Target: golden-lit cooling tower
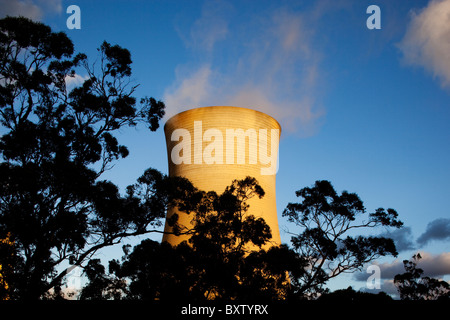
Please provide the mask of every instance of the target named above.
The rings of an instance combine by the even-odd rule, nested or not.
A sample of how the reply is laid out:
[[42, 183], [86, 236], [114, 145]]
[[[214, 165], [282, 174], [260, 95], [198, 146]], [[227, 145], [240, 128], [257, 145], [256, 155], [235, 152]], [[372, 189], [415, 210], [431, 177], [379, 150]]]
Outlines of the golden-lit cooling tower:
[[[197, 189], [208, 191], [215, 191], [220, 194], [230, 185], [234, 179], [242, 179], [248, 176], [255, 177], [265, 192], [264, 198], [260, 199], [256, 196], [248, 201], [249, 207], [248, 213], [264, 219], [271, 229], [273, 244], [281, 244], [278, 223], [276, 205], [276, 174], [278, 167], [278, 149], [281, 127], [275, 119], [261, 112], [246, 108], [225, 106], [215, 106], [192, 109], [182, 112], [170, 118], [166, 123], [164, 128], [167, 147], [169, 167], [169, 176], [181, 176], [189, 179]], [[175, 245], [188, 238], [165, 233], [162, 240]], [[178, 211], [180, 224], [190, 227], [191, 216]], [[167, 219], [177, 210], [173, 208], [167, 212]], [[165, 231], [170, 233], [170, 227], [166, 222]]]

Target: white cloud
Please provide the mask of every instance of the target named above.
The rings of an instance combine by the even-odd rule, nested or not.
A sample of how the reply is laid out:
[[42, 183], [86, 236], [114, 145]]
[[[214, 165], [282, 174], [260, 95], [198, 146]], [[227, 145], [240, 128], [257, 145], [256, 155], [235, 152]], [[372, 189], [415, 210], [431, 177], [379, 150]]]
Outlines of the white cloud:
[[11, 16], [23, 16], [29, 18], [33, 20], [41, 20], [45, 14], [52, 13], [60, 13], [62, 10], [62, 5], [61, 0], [0, 0], [0, 17]]
[[438, 78], [443, 87], [450, 87], [450, 0], [434, 0], [429, 2], [428, 6], [420, 11], [411, 13], [411, 19], [404, 37], [399, 44], [399, 47], [403, 53], [405, 64], [422, 66], [428, 71], [432, 73], [434, 77]]
[[75, 76], [69, 76], [69, 75], [65, 77], [66, 86], [69, 91], [76, 87], [77, 87], [84, 83], [84, 81], [88, 79], [90, 77], [88, 76], [82, 76], [78, 74], [73, 75]]
[[169, 117], [175, 114], [179, 111], [202, 106], [202, 103], [209, 97], [211, 88], [210, 80], [212, 71], [208, 65], [203, 65], [193, 73], [187, 76], [181, 71], [177, 71], [177, 79], [174, 85], [170, 88], [166, 90], [165, 98], [164, 99], [166, 106], [171, 106], [167, 108], [167, 116]]
[[[318, 121], [324, 114], [318, 103], [318, 89], [320, 78], [320, 54], [312, 45], [310, 24], [305, 13], [296, 13], [286, 9], [268, 13], [264, 16], [248, 17], [237, 26], [225, 20], [226, 14], [218, 16], [218, 13], [210, 8], [203, 10], [203, 16], [192, 25], [189, 47], [195, 51], [195, 60], [177, 68], [176, 81], [165, 91], [164, 100], [167, 106], [168, 116], [184, 110], [202, 106], [221, 105], [232, 105], [256, 109], [271, 115], [281, 123], [284, 132], [296, 132], [303, 136], [313, 134], [317, 128]], [[199, 30], [204, 30], [204, 41], [199, 41], [195, 35], [203, 34]]]

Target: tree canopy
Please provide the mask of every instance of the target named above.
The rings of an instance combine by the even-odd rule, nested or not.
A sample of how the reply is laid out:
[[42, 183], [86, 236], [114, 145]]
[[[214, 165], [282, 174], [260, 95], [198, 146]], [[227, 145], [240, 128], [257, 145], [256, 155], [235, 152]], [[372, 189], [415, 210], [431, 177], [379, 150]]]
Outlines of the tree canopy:
[[430, 277], [424, 275], [424, 270], [418, 267], [417, 264], [422, 258], [419, 252], [413, 256], [411, 260], [404, 260], [403, 262], [405, 273], [401, 274], [397, 274], [394, 278], [394, 285], [396, 286], [402, 300], [450, 300], [450, 286], [448, 282]]
[[[339, 195], [328, 180], [316, 181], [312, 187], [306, 187], [296, 192], [296, 196], [302, 198], [302, 203], [289, 203], [283, 213], [288, 220], [301, 228], [301, 233], [292, 236], [292, 243], [294, 250], [308, 261], [308, 266], [307, 270], [300, 279], [294, 279], [297, 283], [298, 294], [313, 295], [320, 294], [324, 285], [328, 280], [337, 276], [342, 273], [360, 270], [367, 263], [382, 256], [389, 255], [397, 256], [397, 252], [393, 240], [389, 238], [357, 235], [353, 236], [348, 233], [353, 230], [374, 228], [378, 226], [393, 227], [398, 228], [402, 226], [402, 222], [398, 220], [398, 213], [393, 209], [378, 208], [375, 212], [367, 214], [362, 201], [357, 194], [344, 191]], [[365, 219], [361, 218], [365, 215]]]
[[[328, 181], [319, 181], [311, 188], [305, 188], [298, 192], [305, 200], [299, 204], [289, 204], [285, 212], [293, 222], [305, 227], [304, 231], [292, 238], [292, 245], [270, 246], [271, 232], [264, 220], [248, 214], [247, 200], [255, 196], [262, 197], [264, 192], [253, 177], [240, 180], [236, 180], [222, 193], [196, 191], [186, 209], [192, 216], [192, 226], [189, 230], [190, 238], [177, 246], [145, 240], [131, 251], [125, 247], [123, 261], [114, 260], [110, 262], [110, 273], [106, 274], [103, 268], [100, 275], [95, 276], [82, 295], [86, 300], [98, 297], [103, 292], [103, 298], [111, 297], [117, 288], [116, 283], [129, 283], [121, 288], [122, 298], [131, 299], [169, 300], [179, 298], [200, 300], [209, 299], [236, 299], [295, 300], [322, 297], [326, 302], [325, 285], [328, 280], [344, 272], [351, 272], [362, 269], [363, 265], [381, 256], [398, 254], [391, 239], [380, 237], [343, 235], [352, 229], [371, 228], [381, 225], [391, 227], [402, 226], [394, 210], [377, 209], [365, 223], [355, 223], [356, 215], [366, 212], [358, 195], [344, 192], [339, 196]], [[353, 292], [348, 295], [349, 299], [390, 299], [383, 297]], [[106, 277], [110, 282], [98, 282]]]
[[254, 178], [248, 177], [242, 180], [236, 180], [220, 195], [214, 192], [199, 192], [200, 197], [192, 197], [189, 207], [192, 211], [192, 226], [189, 239], [174, 247], [166, 242], [160, 243], [150, 240], [144, 240], [131, 251], [125, 246], [122, 261], [114, 260], [110, 262], [109, 275], [100, 267], [96, 267], [99, 272], [89, 277], [91, 281], [82, 291], [81, 298], [85, 299], [108, 298], [116, 291], [118, 283], [129, 284], [121, 287], [122, 298], [131, 299], [161, 300], [165, 301], [182, 299], [197, 300], [228, 299], [226, 300], [247, 299], [278, 300], [286, 298], [289, 293], [289, 273], [294, 274], [303, 272], [302, 259], [286, 246], [272, 246], [262, 250], [261, 247], [269, 243], [272, 236], [269, 227], [262, 218], [258, 218], [248, 213], [247, 200], [254, 196], [262, 197], [264, 193]]
[[[90, 64], [85, 54], [75, 54], [72, 41], [62, 32], [55, 33], [47, 25], [24, 18], [8, 17], [0, 20], [0, 121], [2, 134], [0, 141], [0, 240], [8, 235], [13, 243], [14, 254], [0, 263], [3, 267], [2, 273], [9, 286], [7, 292], [1, 293], [12, 298], [37, 299], [60, 283], [65, 271], [58, 273], [55, 267], [66, 261], [80, 266], [98, 249], [116, 242], [123, 236], [148, 232], [164, 215], [164, 204], [155, 193], [155, 183], [148, 185], [147, 193], [138, 195], [131, 188], [124, 198], [112, 182], [100, 180], [101, 175], [117, 160], [129, 154], [127, 147], [119, 144], [116, 134], [120, 129], [143, 123], [152, 131], [156, 130], [164, 113], [164, 103], [153, 98], [143, 97], [138, 104], [133, 95], [137, 86], [131, 83], [132, 63], [130, 52], [122, 47], [103, 42], [98, 50], [99, 55], [97, 64]], [[67, 87], [68, 80], [75, 77], [79, 68], [87, 74], [87, 79], [79, 86], [71, 89]], [[14, 270], [7, 270], [11, 264]], [[152, 179], [160, 178], [155, 174]]]

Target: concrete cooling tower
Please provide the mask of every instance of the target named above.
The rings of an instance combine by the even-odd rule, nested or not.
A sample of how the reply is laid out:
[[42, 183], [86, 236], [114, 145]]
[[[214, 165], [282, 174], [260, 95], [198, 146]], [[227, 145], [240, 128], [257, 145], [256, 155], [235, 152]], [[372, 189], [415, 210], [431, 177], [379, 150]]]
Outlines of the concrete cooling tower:
[[[255, 177], [265, 192], [264, 198], [254, 197], [248, 201], [249, 207], [248, 213], [258, 217], [262, 217], [271, 228], [272, 236], [271, 242], [276, 245], [281, 243], [278, 224], [276, 205], [276, 174], [278, 167], [278, 150], [281, 127], [275, 119], [261, 112], [246, 108], [225, 106], [215, 106], [192, 109], [182, 112], [170, 118], [166, 123], [164, 128], [168, 155], [169, 169], [169, 176], [181, 176], [189, 179], [197, 189], [208, 191], [215, 191], [220, 195], [234, 179], [242, 179], [248, 176]], [[182, 225], [190, 227], [191, 216], [172, 208], [167, 212], [167, 219], [176, 211], [179, 215], [179, 221]], [[162, 239], [175, 246], [182, 241], [187, 240], [187, 236], [179, 236], [165, 233]], [[166, 222], [165, 231], [170, 233], [171, 229]]]

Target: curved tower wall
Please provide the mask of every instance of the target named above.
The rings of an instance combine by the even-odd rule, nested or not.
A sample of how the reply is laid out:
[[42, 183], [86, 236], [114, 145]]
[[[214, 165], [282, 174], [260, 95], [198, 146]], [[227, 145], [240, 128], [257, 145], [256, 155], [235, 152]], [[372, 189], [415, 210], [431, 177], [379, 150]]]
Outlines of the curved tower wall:
[[[193, 109], [182, 112], [170, 118], [166, 123], [164, 128], [167, 148], [169, 167], [169, 176], [180, 176], [188, 178], [198, 189], [206, 191], [215, 191], [220, 195], [234, 179], [242, 179], [248, 176], [255, 177], [265, 192], [264, 198], [254, 197], [248, 201], [249, 207], [248, 213], [263, 218], [270, 227], [272, 232], [272, 244], [281, 244], [278, 223], [276, 205], [276, 172], [278, 168], [278, 149], [281, 127], [275, 119], [261, 112], [246, 108], [223, 106], [214, 106]], [[186, 236], [177, 236], [164, 233], [163, 240], [175, 245], [188, 238]], [[178, 211], [180, 224], [190, 227], [191, 216]], [[177, 210], [173, 208], [167, 212], [167, 219]], [[170, 227], [166, 222], [165, 231], [170, 231]]]

